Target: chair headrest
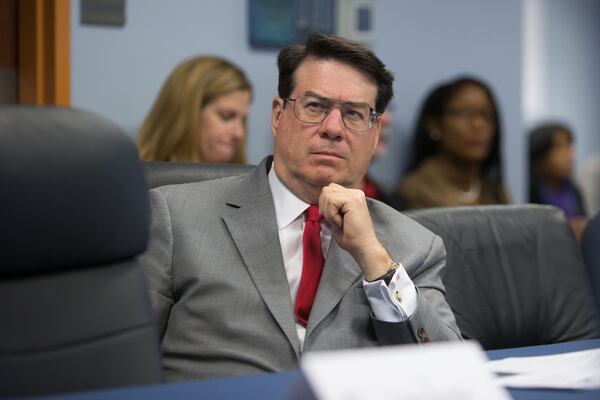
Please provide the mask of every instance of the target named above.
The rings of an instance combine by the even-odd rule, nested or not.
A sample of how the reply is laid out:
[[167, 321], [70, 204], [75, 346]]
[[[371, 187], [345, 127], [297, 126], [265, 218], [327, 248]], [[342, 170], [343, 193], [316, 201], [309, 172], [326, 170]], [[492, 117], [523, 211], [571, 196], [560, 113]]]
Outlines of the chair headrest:
[[168, 162], [145, 162], [142, 163], [149, 189], [165, 185], [198, 182], [226, 177], [244, 175], [254, 170], [255, 166], [251, 165], [233, 164], [222, 163], [220, 164]]
[[0, 199], [0, 276], [17, 276], [99, 265], [134, 257], [145, 249], [148, 237], [149, 207], [145, 180], [135, 147], [130, 138], [112, 122], [87, 111], [53, 107], [8, 106], [0, 108], [0, 185], [2, 192]]

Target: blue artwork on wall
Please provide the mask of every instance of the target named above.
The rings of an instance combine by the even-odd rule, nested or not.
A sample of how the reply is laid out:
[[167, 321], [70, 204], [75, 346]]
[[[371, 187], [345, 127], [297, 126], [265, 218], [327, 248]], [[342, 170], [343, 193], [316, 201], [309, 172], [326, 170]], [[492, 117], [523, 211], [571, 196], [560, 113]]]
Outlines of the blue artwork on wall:
[[258, 49], [271, 49], [275, 50], [294, 42], [302, 42], [312, 32], [335, 33], [335, 0], [290, 0], [286, 1], [276, 0], [249, 0], [249, 42], [252, 47]]

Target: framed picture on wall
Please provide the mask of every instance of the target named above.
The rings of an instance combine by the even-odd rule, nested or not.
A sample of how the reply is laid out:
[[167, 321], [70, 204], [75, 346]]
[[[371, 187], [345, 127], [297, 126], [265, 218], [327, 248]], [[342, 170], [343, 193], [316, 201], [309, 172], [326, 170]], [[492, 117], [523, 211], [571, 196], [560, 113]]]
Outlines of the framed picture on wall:
[[125, 25], [125, 0], [80, 0], [80, 20], [82, 25], [100, 25], [122, 27]]
[[294, 42], [302, 42], [312, 32], [335, 33], [335, 0], [290, 0], [286, 1], [274, 0], [249, 0], [248, 14], [249, 42], [252, 48], [261, 49], [277, 49]]

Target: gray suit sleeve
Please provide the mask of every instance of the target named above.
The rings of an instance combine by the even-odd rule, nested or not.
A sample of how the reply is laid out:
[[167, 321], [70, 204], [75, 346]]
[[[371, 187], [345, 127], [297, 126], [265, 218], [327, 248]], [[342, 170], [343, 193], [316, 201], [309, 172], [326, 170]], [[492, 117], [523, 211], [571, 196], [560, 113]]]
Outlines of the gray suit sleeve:
[[171, 308], [174, 304], [172, 260], [173, 256], [173, 236], [170, 211], [163, 193], [158, 189], [149, 191], [152, 211], [152, 219], [149, 244], [145, 253], [140, 256], [139, 260], [144, 269], [145, 275], [148, 282], [151, 300], [157, 321], [157, 328], [162, 341], [165, 332]]
[[445, 265], [445, 252], [442, 240], [439, 236], [432, 236], [432, 241], [427, 255], [418, 267], [408, 272], [417, 290], [417, 308], [411, 317], [406, 321], [397, 323], [378, 320], [372, 316], [372, 320], [379, 343], [385, 345], [418, 342], [453, 340], [461, 339], [460, 332], [456, 324], [455, 318], [445, 298], [445, 289], [441, 279], [441, 273]]

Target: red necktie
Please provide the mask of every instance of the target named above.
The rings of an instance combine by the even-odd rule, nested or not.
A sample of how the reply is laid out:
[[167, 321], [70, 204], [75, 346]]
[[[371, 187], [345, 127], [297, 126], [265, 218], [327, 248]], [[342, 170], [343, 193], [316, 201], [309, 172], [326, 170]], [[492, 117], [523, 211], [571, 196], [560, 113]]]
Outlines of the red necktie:
[[302, 325], [306, 326], [317, 290], [321, 275], [324, 263], [324, 259], [321, 246], [320, 231], [320, 222], [319, 209], [317, 205], [311, 205], [306, 211], [306, 217], [303, 238], [303, 262], [302, 273], [296, 301], [295, 311], [298, 322]]

